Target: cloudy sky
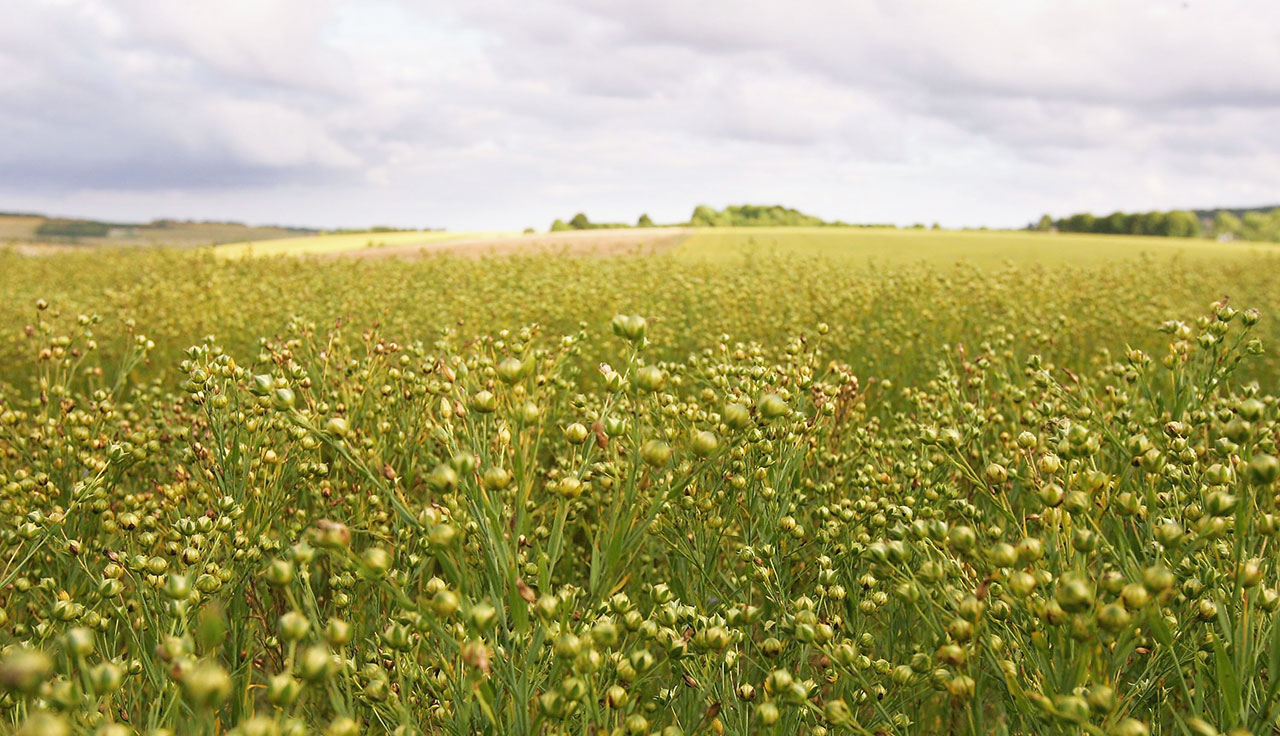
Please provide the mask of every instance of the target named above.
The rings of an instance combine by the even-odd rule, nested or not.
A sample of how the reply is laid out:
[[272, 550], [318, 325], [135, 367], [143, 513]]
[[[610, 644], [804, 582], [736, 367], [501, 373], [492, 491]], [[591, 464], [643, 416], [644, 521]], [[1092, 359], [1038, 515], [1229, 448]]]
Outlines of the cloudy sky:
[[384, 224], [472, 229], [539, 227], [583, 209], [595, 220], [682, 220], [697, 204], [780, 203], [847, 221], [1019, 226], [1044, 212], [1280, 203], [1280, 4], [1272, 0], [697, 0], [226, 0], [198, 3], [143, 0], [3, 0], [5, 20], [0, 25], [0, 208], [121, 219], [192, 217], [325, 226]]

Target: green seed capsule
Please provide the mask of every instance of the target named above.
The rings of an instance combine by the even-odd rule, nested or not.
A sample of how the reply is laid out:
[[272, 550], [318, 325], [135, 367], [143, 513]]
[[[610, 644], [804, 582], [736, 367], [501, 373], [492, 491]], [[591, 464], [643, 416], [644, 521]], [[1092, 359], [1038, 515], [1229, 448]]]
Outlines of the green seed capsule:
[[656, 366], [649, 365], [640, 367], [636, 374], [636, 385], [645, 392], [655, 392], [659, 391], [664, 387], [666, 380], [666, 374]]
[[1150, 600], [1150, 594], [1145, 586], [1137, 583], [1130, 583], [1125, 585], [1121, 592], [1121, 597], [1126, 607], [1130, 610], [1136, 611], [1146, 606]]
[[222, 703], [229, 696], [232, 686], [231, 678], [219, 665], [209, 661], [202, 661], [185, 674], [182, 679], [183, 689], [189, 701], [198, 708], [213, 708]]
[[361, 729], [360, 723], [352, 718], [345, 716], [338, 716], [333, 719], [324, 730], [324, 736], [359, 736]]
[[642, 714], [633, 714], [626, 719], [625, 726], [627, 733], [637, 736], [646, 732], [648, 728], [648, 721]]
[[731, 403], [726, 406], [724, 412], [724, 420], [726, 425], [731, 429], [736, 430], [740, 430], [748, 426], [751, 422], [751, 415], [750, 410], [746, 405], [738, 403]]
[[48, 656], [39, 650], [24, 648], [17, 648], [5, 652], [0, 661], [0, 687], [28, 695], [34, 693], [39, 687], [53, 672], [53, 662]]
[[1220, 491], [1214, 491], [1207, 496], [1205, 500], [1205, 508], [1212, 516], [1219, 517], [1229, 516], [1233, 513], [1238, 502], [1238, 498], [1231, 494]]
[[268, 702], [274, 705], [282, 707], [289, 707], [297, 700], [302, 690], [302, 683], [286, 672], [272, 677], [268, 682], [267, 695]]
[[784, 669], [774, 669], [768, 676], [765, 682], [766, 690], [771, 693], [778, 694], [789, 690], [794, 681], [792, 674], [788, 671]]
[[1070, 576], [1062, 579], [1059, 583], [1055, 592], [1055, 598], [1065, 611], [1072, 613], [1079, 613], [1092, 607], [1094, 599], [1094, 590], [1092, 584], [1086, 579], [1075, 576]]
[[589, 438], [589, 431], [587, 427], [580, 423], [574, 423], [565, 427], [563, 431], [565, 438], [571, 443], [577, 445], [584, 443]]
[[374, 577], [382, 577], [390, 570], [392, 563], [392, 556], [390, 552], [383, 548], [379, 547], [372, 547], [365, 550], [362, 556], [362, 561], [366, 572]]
[[28, 716], [16, 732], [17, 736], [71, 736], [72, 732], [70, 725], [63, 716], [44, 711], [36, 711]]
[[281, 616], [278, 623], [278, 630], [282, 639], [287, 642], [297, 642], [305, 638], [310, 631], [311, 626], [306, 616], [296, 611], [290, 611]]
[[780, 717], [780, 713], [776, 705], [771, 702], [764, 702], [757, 706], [756, 713], [757, 717], [762, 725], [769, 726], [776, 724]]
[[1103, 714], [1111, 713], [1116, 709], [1117, 699], [1114, 689], [1107, 685], [1096, 685], [1089, 688], [1086, 697], [1091, 710], [1096, 713]]
[[1246, 468], [1246, 472], [1249, 482], [1254, 485], [1271, 485], [1280, 475], [1280, 460], [1269, 454], [1259, 454], [1251, 458]]
[[1150, 732], [1149, 728], [1139, 720], [1132, 718], [1124, 718], [1116, 723], [1109, 731], [1109, 736], [1149, 736]]
[[274, 390], [275, 386], [275, 381], [271, 376], [263, 374], [254, 375], [249, 386], [252, 393], [259, 396], [266, 396]]
[[605, 433], [608, 437], [620, 437], [626, 433], [629, 425], [627, 421], [624, 417], [610, 416], [603, 419], [603, 426]]
[[1258, 594], [1258, 604], [1261, 609], [1268, 612], [1275, 612], [1280, 606], [1280, 593], [1270, 588], [1264, 588]]
[[86, 657], [93, 652], [95, 635], [91, 630], [83, 627], [74, 627], [68, 630], [64, 638], [67, 652], [76, 657]]
[[555, 483], [552, 489], [555, 493], [563, 498], [571, 500], [580, 497], [587, 487], [576, 477], [569, 476], [561, 479]]
[[525, 365], [520, 359], [513, 357], [508, 357], [500, 361], [496, 369], [498, 376], [504, 383], [513, 384], [523, 377], [525, 370]]
[[612, 685], [606, 691], [605, 702], [608, 708], [617, 709], [625, 708], [630, 699], [628, 692], [622, 687], [618, 685]]
[[486, 633], [491, 630], [497, 619], [497, 609], [492, 605], [486, 602], [481, 602], [472, 606], [468, 613], [468, 617], [473, 627], [482, 634]]
[[766, 420], [770, 420], [786, 416], [790, 410], [785, 400], [779, 395], [770, 393], [763, 396], [759, 402], [757, 408], [761, 416]]
[[670, 446], [660, 440], [652, 439], [645, 442], [641, 448], [641, 456], [646, 463], [654, 467], [661, 467], [666, 465], [670, 460], [672, 452]]
[[90, 669], [88, 675], [90, 686], [95, 695], [102, 696], [108, 695], [116, 691], [122, 686], [124, 679], [124, 671], [112, 662], [103, 662]]
[[1004, 466], [997, 463], [991, 463], [986, 466], [984, 473], [985, 478], [988, 483], [992, 485], [1003, 485], [1008, 479], [1008, 471]]
[[854, 719], [852, 711], [844, 700], [838, 699], [826, 701], [823, 708], [823, 715], [825, 720], [835, 726], [848, 726], [854, 724]]
[[504, 489], [510, 485], [512, 478], [510, 471], [500, 467], [491, 467], [486, 469], [482, 476], [482, 485], [488, 490], [495, 491]]
[[644, 339], [647, 323], [644, 317], [637, 315], [619, 315], [614, 316], [611, 321], [611, 327], [615, 334], [635, 343]]
[[295, 392], [291, 389], [286, 387], [276, 388], [273, 394], [273, 404], [278, 409], [285, 410], [294, 408], [296, 401]]
[[1097, 619], [1099, 627], [1104, 630], [1113, 633], [1118, 632], [1128, 627], [1131, 620], [1131, 616], [1123, 605], [1116, 603], [1111, 603], [1102, 607], [1097, 614]]
[[163, 590], [164, 595], [171, 600], [178, 601], [184, 601], [191, 597], [193, 588], [191, 580], [187, 575], [172, 574], [167, 577]]
[[1060, 718], [1072, 723], [1083, 723], [1089, 719], [1089, 705], [1085, 698], [1075, 695], [1064, 695], [1054, 698], [1054, 707]]
[[286, 560], [276, 559], [271, 562], [267, 568], [266, 577], [267, 582], [274, 586], [281, 587], [289, 584], [294, 579], [294, 569], [292, 563]]
[[1017, 545], [1018, 556], [1023, 562], [1028, 564], [1036, 562], [1043, 557], [1044, 552], [1042, 542], [1038, 539], [1033, 537], [1029, 537], [1024, 539]]
[[346, 437], [349, 433], [349, 428], [346, 419], [339, 417], [331, 417], [326, 423], [325, 428], [326, 432], [337, 437]]
[[1190, 718], [1185, 723], [1191, 733], [1197, 736], [1219, 736], [1219, 731], [1213, 726], [1201, 718]]
[[718, 439], [714, 433], [707, 431], [696, 432], [691, 443], [693, 453], [696, 457], [703, 458], [708, 457], [714, 453], [718, 447]]
[[1000, 567], [1012, 567], [1017, 564], [1018, 557], [1016, 548], [1009, 544], [1001, 542], [994, 545], [988, 550], [987, 556], [993, 565]]
[[353, 635], [353, 631], [350, 624], [340, 619], [333, 618], [327, 622], [324, 632], [325, 638], [331, 646], [337, 647], [341, 647], [350, 643]]
[[460, 481], [458, 473], [454, 468], [449, 465], [443, 463], [436, 466], [431, 472], [428, 477], [428, 483], [432, 489], [438, 492], [448, 492], [456, 489]]
[[336, 670], [336, 664], [330, 651], [324, 646], [316, 645], [304, 649], [299, 656], [296, 664], [299, 673], [305, 681], [316, 682], [330, 677]]
[[949, 546], [954, 549], [961, 551], [967, 551], [973, 547], [977, 540], [977, 535], [971, 527], [964, 525], [958, 525], [951, 528], [948, 533], [947, 540]]
[[494, 412], [497, 407], [497, 398], [492, 392], [482, 389], [474, 394], [471, 398], [470, 407], [475, 411], [482, 414], [486, 414]]
[[449, 618], [459, 609], [460, 603], [458, 595], [451, 591], [446, 589], [438, 592], [434, 595], [431, 601], [432, 609], [439, 618]]

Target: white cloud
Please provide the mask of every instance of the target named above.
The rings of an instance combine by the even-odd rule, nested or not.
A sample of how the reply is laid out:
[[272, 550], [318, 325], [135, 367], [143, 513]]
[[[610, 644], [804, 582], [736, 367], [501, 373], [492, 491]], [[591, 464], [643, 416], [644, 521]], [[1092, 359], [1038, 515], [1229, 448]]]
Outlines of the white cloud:
[[771, 2], [646, 0], [457, 1], [243, 0], [199, 5], [121, 0], [10, 0], [12, 18], [0, 30], [0, 207], [117, 217], [202, 216], [323, 224], [389, 223], [514, 228], [585, 210], [596, 219], [683, 218], [695, 203], [779, 202], [850, 220], [1016, 225], [1044, 212], [1280, 202], [1280, 45], [1273, 43], [1280, 7], [1266, 0], [1134, 0]]

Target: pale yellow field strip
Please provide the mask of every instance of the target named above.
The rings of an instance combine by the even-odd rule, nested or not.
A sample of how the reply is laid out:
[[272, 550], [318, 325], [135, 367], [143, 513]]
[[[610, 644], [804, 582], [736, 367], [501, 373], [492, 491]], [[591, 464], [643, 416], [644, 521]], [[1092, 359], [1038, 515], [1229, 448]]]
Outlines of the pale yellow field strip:
[[470, 232], [422, 231], [418, 232], [370, 232], [309, 236], [223, 244], [211, 248], [216, 256], [227, 258], [256, 257], [282, 255], [317, 255], [386, 247], [410, 247], [433, 244], [457, 239], [483, 237], [496, 239], [510, 237], [519, 237], [519, 233], [505, 232]]

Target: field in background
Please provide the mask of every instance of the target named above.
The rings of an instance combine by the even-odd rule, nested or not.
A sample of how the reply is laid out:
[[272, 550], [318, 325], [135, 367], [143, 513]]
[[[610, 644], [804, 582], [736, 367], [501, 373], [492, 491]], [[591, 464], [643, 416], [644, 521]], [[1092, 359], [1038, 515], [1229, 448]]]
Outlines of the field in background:
[[35, 239], [35, 231], [46, 218], [36, 216], [14, 215], [0, 215], [0, 244], [12, 241], [30, 241]]
[[685, 258], [715, 262], [757, 256], [764, 252], [832, 257], [849, 261], [882, 265], [964, 261], [976, 265], [996, 266], [1009, 262], [1055, 265], [1078, 265], [1144, 257], [1220, 258], [1239, 259], [1280, 255], [1280, 248], [1271, 244], [1221, 243], [1209, 240], [1156, 237], [1065, 234], [1014, 231], [966, 231], [871, 228], [710, 228], [699, 230], [681, 244], [677, 254]]
[[477, 256], [548, 252], [606, 255], [658, 252], [674, 248], [681, 258], [712, 262], [759, 256], [764, 252], [831, 257], [847, 262], [883, 266], [906, 263], [962, 261], [977, 265], [998, 265], [1008, 261], [1053, 264], [1077, 264], [1147, 256], [1237, 258], [1280, 253], [1275, 244], [1155, 237], [1068, 234], [1015, 231], [966, 231], [849, 227], [745, 227], [699, 228], [677, 227], [629, 228], [542, 233], [415, 231], [318, 234], [277, 227], [252, 227], [234, 223], [159, 221], [145, 225], [114, 228], [108, 237], [42, 238], [36, 231], [47, 218], [27, 215], [0, 215], [0, 245], [11, 245], [22, 254], [47, 255], [70, 249], [151, 246], [180, 248], [210, 246], [218, 257], [293, 255], [349, 255], [361, 257], [415, 257], [437, 253]]
[[963, 262], [981, 266], [1000, 266], [1008, 263], [1054, 265], [1083, 265], [1144, 258], [1167, 259], [1245, 259], [1280, 256], [1280, 247], [1267, 243], [1221, 243], [1205, 239], [1048, 233], [1017, 231], [972, 231], [823, 227], [781, 228], [751, 227], [747, 228], [630, 228], [557, 232], [539, 234], [399, 233], [389, 240], [382, 235], [323, 236], [220, 246], [218, 252], [224, 255], [244, 255], [251, 247], [253, 254], [327, 254], [365, 258], [406, 257], [440, 254], [481, 256], [554, 252], [579, 255], [612, 255], [642, 252], [650, 253], [672, 249], [680, 259], [713, 263], [759, 258], [764, 255], [832, 258], [843, 264], [884, 266]]
[[496, 238], [517, 236], [510, 233], [477, 233], [434, 231], [416, 232], [372, 232], [332, 234], [231, 243], [217, 246], [213, 250], [219, 257], [234, 258], [248, 256], [294, 255], [320, 255], [387, 247], [415, 248], [441, 242], [471, 237], [481, 237]]
[[194, 247], [241, 241], [259, 241], [272, 239], [297, 237], [311, 232], [303, 229], [268, 226], [249, 226], [237, 223], [214, 222], [160, 221], [149, 223], [112, 227], [106, 236], [59, 237], [42, 235], [38, 229], [50, 219], [37, 215], [0, 214], [0, 246], [8, 244], [21, 245], [26, 251], [38, 246], [81, 247], [143, 247], [147, 246]]
[[434, 255], [449, 255], [471, 257], [486, 257], [508, 255], [626, 255], [651, 254], [674, 248], [696, 230], [691, 228], [675, 227], [596, 229], [522, 234], [506, 233], [493, 235], [479, 234], [459, 234], [455, 237], [428, 242], [349, 250], [332, 253], [338, 257], [381, 258], [413, 258]]

